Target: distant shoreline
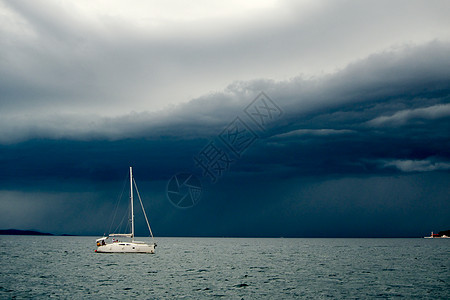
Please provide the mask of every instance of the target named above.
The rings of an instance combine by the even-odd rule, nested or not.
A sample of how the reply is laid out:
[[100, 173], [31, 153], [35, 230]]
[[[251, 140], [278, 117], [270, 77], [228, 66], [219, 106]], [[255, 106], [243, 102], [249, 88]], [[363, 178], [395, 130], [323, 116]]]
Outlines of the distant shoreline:
[[[423, 238], [423, 236], [409, 236], [387, 237], [362, 237], [364, 236], [356, 237], [322, 237], [318, 236], [314, 237], [288, 237], [266, 236], [268, 237], [260, 236], [161, 236], [158, 238], [279, 238], [283, 239], [298, 238], [319, 238], [317, 239], [325, 238], [340, 239], [338, 238], [349, 239], [368, 239], [403, 238]], [[0, 229], [0, 235], [10, 235], [33, 236], [80, 236], [80, 235], [66, 234], [56, 234], [41, 232], [33, 230], [4, 229]], [[445, 231], [440, 231], [439, 234], [440, 235], [446, 234], [444, 235], [450, 236], [450, 229]], [[94, 237], [98, 235], [82, 235], [83, 236], [90, 236]]]
[[[56, 236], [56, 235], [51, 233], [47, 233], [31, 230], [27, 230], [9, 229], [0, 229], [0, 235], [24, 235], [43, 236]], [[75, 235], [63, 234], [59, 236], [73, 236]]]

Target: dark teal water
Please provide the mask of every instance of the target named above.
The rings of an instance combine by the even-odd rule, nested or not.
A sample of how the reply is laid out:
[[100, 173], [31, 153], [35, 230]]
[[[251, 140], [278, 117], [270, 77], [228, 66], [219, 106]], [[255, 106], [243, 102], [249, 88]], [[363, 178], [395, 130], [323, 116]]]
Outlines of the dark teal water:
[[182, 298], [190, 299], [223, 297], [229, 299], [285, 299], [302, 298], [311, 299], [332, 298], [345, 299], [388, 298], [403, 298], [450, 299], [450, 239], [258, 239], [236, 238], [158, 238], [156, 254], [95, 254], [95, 237], [0, 236], [0, 257], [1, 261], [0, 298], [46, 298], [51, 297], [74, 298], [127, 298], [136, 297], [145, 299]]

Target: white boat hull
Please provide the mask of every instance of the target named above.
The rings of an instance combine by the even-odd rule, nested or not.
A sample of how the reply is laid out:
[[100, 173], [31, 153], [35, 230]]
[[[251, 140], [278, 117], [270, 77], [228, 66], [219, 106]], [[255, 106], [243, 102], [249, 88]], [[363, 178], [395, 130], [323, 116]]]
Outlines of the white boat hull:
[[148, 253], [152, 254], [155, 253], [155, 244], [151, 244], [131, 242], [115, 242], [117, 243], [105, 244], [107, 245], [98, 246], [97, 250], [95, 251], [98, 253]]

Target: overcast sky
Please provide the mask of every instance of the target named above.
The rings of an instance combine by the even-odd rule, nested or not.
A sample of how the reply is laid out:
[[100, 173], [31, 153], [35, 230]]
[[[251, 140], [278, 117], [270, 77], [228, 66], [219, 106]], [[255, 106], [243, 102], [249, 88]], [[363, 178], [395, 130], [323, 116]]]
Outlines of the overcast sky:
[[[129, 166], [133, 165], [140, 190], [155, 234], [162, 236], [416, 236], [450, 228], [450, 26], [449, 1], [244, 1], [136, 1], [131, 5], [122, 1], [0, 1], [0, 228], [32, 229], [60, 233], [101, 235], [110, 227], [110, 218]], [[179, 172], [194, 174], [201, 181], [203, 188], [200, 201], [192, 208], [180, 209], [171, 204], [167, 196], [168, 181]], [[211, 142], [221, 148], [232, 162], [214, 181], [195, 161]], [[229, 150], [223, 138], [237, 124], [245, 129], [249, 143], [240, 144], [242, 151]], [[261, 127], [253, 109], [265, 101], [274, 113]], [[138, 234], [146, 234], [141, 223], [137, 223]]]

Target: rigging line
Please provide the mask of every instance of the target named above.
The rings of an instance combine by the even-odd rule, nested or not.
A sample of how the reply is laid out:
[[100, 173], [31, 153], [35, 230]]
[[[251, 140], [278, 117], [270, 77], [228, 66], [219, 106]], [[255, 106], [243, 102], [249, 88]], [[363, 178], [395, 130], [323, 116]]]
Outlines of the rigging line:
[[[121, 230], [118, 232], [119, 228], [122, 228], [123, 223], [125, 218], [129, 213], [129, 208], [125, 214], [124, 214], [120, 223], [118, 224], [113, 233], [121, 233], [119, 232], [123, 230]], [[125, 228], [124, 233], [127, 229], [128, 231], [129, 222], [127, 222], [127, 224]]]
[[133, 182], [136, 189], [137, 194], [142, 208], [143, 213], [149, 229], [151, 236], [152, 240], [154, 239], [152, 231], [147, 217], [145, 212], [143, 204], [141, 199], [140, 194], [138, 190], [137, 185], [133, 177]]
[[[125, 188], [127, 181], [128, 175], [127, 175], [124, 180], [123, 187], [121, 193], [116, 202], [115, 208], [112, 220], [110, 224], [108, 234], [111, 233], [111, 229], [113, 225], [117, 214], [118, 208], [120, 201], [122, 198]], [[123, 219], [122, 220], [123, 222]], [[116, 229], [117, 231], [117, 228]]]

